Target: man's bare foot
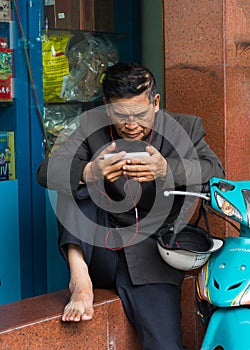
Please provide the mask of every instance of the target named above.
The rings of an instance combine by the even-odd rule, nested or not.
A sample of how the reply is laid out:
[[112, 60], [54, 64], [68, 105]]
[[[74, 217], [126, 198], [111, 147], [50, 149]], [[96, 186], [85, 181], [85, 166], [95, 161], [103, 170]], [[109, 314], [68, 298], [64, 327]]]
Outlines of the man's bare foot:
[[92, 283], [89, 275], [87, 266], [83, 258], [82, 252], [79, 246], [71, 244], [68, 247], [68, 254], [71, 276], [69, 287], [71, 294], [70, 300], [66, 306], [65, 306], [62, 318], [62, 321], [71, 321], [78, 322], [82, 320], [88, 320], [92, 319], [94, 313], [93, 304], [93, 298], [94, 300]]
[[94, 313], [93, 306], [93, 293], [91, 284], [84, 288], [79, 288], [75, 283], [71, 281], [69, 288], [71, 292], [71, 296], [69, 301], [67, 305], [65, 306], [62, 318], [62, 321], [71, 321], [78, 322], [82, 320], [88, 320], [92, 319]]

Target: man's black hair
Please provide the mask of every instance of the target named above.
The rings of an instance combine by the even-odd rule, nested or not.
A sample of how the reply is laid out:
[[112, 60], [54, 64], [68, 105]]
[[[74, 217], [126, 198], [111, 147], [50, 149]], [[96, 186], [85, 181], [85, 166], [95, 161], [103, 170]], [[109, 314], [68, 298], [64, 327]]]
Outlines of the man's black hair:
[[151, 103], [155, 102], [154, 101], [154, 97], [156, 93], [156, 84], [155, 79], [152, 73], [146, 68], [139, 64], [130, 62], [126, 63], [119, 62], [114, 65], [107, 68], [105, 75], [102, 82], [103, 90], [104, 95], [109, 102], [113, 98], [129, 98], [145, 93], [147, 94]]

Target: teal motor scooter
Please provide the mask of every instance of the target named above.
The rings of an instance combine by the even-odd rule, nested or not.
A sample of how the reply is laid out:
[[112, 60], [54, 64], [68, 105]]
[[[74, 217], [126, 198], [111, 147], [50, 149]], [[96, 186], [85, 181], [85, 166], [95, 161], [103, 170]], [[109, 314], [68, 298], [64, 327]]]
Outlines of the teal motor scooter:
[[[193, 197], [199, 197], [203, 199], [201, 208], [206, 222], [207, 232], [199, 228], [194, 230], [191, 225], [184, 226], [183, 230], [169, 230], [159, 233], [158, 240], [159, 251], [164, 260], [173, 267], [185, 270], [190, 270], [199, 268], [196, 281], [197, 297], [199, 311], [206, 328], [201, 350], [250, 350], [250, 181], [231, 181], [219, 178], [212, 178], [202, 192], [165, 191], [163, 195], [183, 195]], [[218, 238], [211, 237], [206, 213], [207, 211], [217, 215], [231, 224], [238, 232], [237, 237], [228, 237], [223, 240], [223, 245]]]
[[[204, 301], [213, 307], [213, 311], [208, 323], [202, 345], [200, 350], [213, 350], [217, 349], [232, 350], [250, 350], [250, 181], [232, 181], [216, 178], [212, 178], [210, 182], [209, 191], [207, 194], [206, 204], [222, 217], [230, 219], [229, 221], [239, 232], [238, 237], [229, 237], [225, 238], [222, 248], [212, 254], [208, 261], [202, 268], [198, 274], [197, 281], [197, 294], [200, 301]], [[235, 225], [232, 221], [236, 222], [240, 225]]]

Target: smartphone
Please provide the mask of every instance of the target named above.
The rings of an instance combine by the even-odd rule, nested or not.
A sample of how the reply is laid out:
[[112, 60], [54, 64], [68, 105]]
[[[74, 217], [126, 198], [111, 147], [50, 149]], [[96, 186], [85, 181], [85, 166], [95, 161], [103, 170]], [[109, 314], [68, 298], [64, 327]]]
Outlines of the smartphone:
[[[127, 152], [125, 156], [122, 158], [139, 158], [148, 157], [151, 155], [147, 152]], [[104, 159], [107, 159], [115, 155], [116, 155], [116, 153], [112, 153], [110, 154], [106, 154], [104, 155]]]

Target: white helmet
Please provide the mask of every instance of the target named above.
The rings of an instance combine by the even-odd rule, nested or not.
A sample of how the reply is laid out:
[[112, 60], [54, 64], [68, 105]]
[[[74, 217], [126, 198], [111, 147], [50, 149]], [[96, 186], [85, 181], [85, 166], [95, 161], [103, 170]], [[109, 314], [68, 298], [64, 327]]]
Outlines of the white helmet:
[[[174, 234], [173, 229], [165, 228], [160, 230], [157, 235], [157, 244], [160, 255], [169, 265], [177, 269], [186, 271], [196, 269], [204, 265], [207, 261], [212, 253], [216, 251], [222, 247], [224, 243], [223, 239], [211, 237], [208, 233], [199, 227], [189, 224], [176, 234]], [[174, 245], [169, 244], [172, 236], [175, 235]]]

